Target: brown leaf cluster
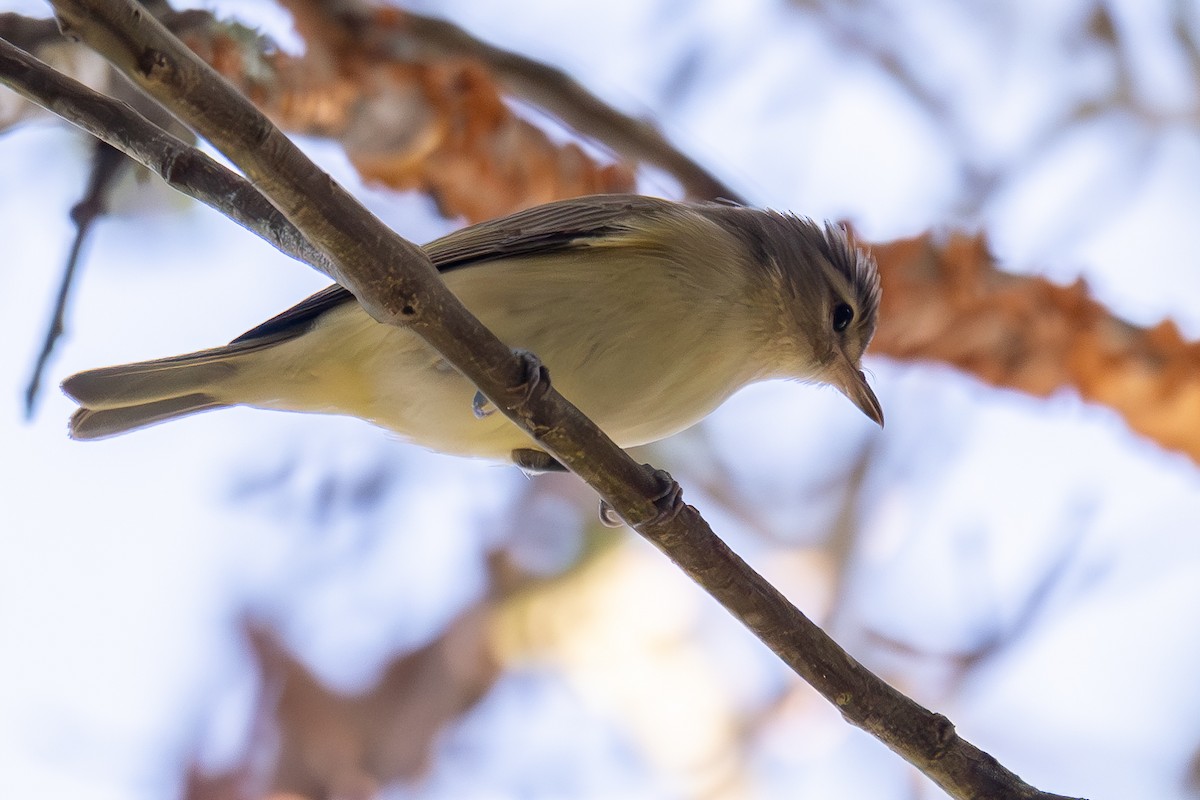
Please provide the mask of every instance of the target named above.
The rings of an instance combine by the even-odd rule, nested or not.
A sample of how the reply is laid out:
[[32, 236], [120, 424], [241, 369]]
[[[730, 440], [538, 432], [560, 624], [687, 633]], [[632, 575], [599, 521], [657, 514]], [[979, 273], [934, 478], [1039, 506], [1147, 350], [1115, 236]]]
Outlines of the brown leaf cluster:
[[193, 15], [186, 24], [173, 26], [186, 43], [251, 98], [283, 129], [339, 140], [364, 179], [394, 188], [421, 191], [433, 197], [444, 214], [474, 221], [559, 198], [592, 193], [630, 191], [634, 186], [633, 169], [625, 164], [599, 164], [574, 143], [556, 144], [548, 135], [513, 112], [486, 67], [468, 59], [442, 58], [407, 59], [395, 44], [404, 37], [403, 12], [380, 8], [365, 25], [360, 17], [337, 17], [322, 3], [293, 0], [288, 4], [307, 49], [298, 57], [263, 47], [262, 41], [205, 15]]
[[1042, 279], [1000, 272], [982, 237], [954, 233], [941, 242], [928, 235], [874, 246], [883, 284], [880, 324], [871, 351], [902, 359], [937, 361], [953, 365], [992, 384], [1043, 397], [1073, 387], [1083, 398], [1116, 409], [1133, 429], [1170, 448], [1179, 450], [1200, 461], [1200, 344], [1186, 342], [1170, 320], [1147, 330], [1122, 321], [1090, 296], [1083, 280], [1064, 287]]

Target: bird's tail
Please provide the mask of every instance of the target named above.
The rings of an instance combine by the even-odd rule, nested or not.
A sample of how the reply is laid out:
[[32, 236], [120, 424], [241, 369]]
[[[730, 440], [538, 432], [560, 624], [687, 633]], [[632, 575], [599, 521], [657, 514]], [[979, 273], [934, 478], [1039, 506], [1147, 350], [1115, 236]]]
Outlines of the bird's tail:
[[102, 439], [201, 411], [225, 407], [234, 403], [222, 389], [239, 371], [243, 355], [250, 349], [233, 345], [175, 357], [83, 371], [68, 378], [62, 384], [63, 391], [81, 405], [69, 422], [69, 435], [76, 440]]

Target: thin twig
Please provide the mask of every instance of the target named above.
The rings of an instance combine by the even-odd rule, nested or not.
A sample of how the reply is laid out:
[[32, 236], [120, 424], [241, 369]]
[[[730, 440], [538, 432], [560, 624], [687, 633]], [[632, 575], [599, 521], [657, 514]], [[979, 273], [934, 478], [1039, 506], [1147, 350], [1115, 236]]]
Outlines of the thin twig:
[[82, 248], [94, 224], [107, 210], [106, 198], [109, 190], [130, 163], [123, 154], [103, 141], [96, 140], [91, 173], [83, 198], [70, 210], [70, 216], [76, 227], [75, 237], [61, 277], [50, 320], [25, 393], [25, 416], [27, 420], [32, 418], [43, 374], [58, 340], [65, 331], [65, 313], [78, 269]]
[[173, 188], [212, 207], [286, 254], [329, 275], [331, 268], [325, 255], [315, 248], [300, 233], [249, 181], [157, 125], [126, 103], [107, 97], [56, 71], [27, 53], [0, 38], [0, 83], [100, 139], [157, 174]]

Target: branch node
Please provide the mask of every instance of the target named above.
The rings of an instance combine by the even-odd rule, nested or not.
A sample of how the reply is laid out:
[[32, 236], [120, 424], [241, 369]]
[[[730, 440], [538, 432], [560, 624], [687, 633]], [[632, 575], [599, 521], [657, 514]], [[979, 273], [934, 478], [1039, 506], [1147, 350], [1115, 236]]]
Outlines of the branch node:
[[951, 749], [957, 739], [957, 735], [955, 727], [951, 720], [941, 713], [934, 713], [932, 720], [935, 735], [934, 740], [934, 747], [929, 755], [931, 760], [939, 760]]

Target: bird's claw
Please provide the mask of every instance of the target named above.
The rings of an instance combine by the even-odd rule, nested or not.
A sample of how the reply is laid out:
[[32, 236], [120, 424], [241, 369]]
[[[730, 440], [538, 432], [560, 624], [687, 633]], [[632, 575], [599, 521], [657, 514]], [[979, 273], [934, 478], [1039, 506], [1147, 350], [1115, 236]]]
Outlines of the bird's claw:
[[[518, 384], [508, 387], [507, 392], [516, 398], [518, 405], [524, 405], [540, 392], [544, 394], [550, 387], [549, 372], [538, 357], [531, 352], [517, 349], [513, 352], [522, 362], [522, 378]], [[495, 413], [499, 409], [481, 391], [477, 391], [472, 400], [472, 412], [477, 419], [483, 419]]]
[[526, 403], [540, 393], [544, 394], [550, 389], [550, 378], [548, 370], [537, 355], [529, 351], [517, 349], [513, 353], [522, 361], [523, 369], [523, 378], [517, 385], [508, 388], [509, 393], [519, 398], [520, 405]]
[[[653, 477], [659, 485], [659, 490], [651, 499], [657, 509], [655, 515], [643, 521], [642, 524], [659, 524], [673, 519], [681, 512], [685, 505], [682, 498], [682, 488], [667, 471], [644, 464], [643, 467], [651, 471]], [[600, 522], [607, 527], [620, 527], [625, 523], [606, 500], [601, 498], [599, 512]]]
[[650, 465], [643, 465], [648, 469], [652, 469], [653, 475], [660, 487], [660, 492], [653, 499], [657, 511], [656, 515], [646, 522], [657, 524], [673, 520], [685, 507], [682, 496], [682, 488], [667, 471], [650, 467]]
[[599, 521], [604, 527], [613, 528], [617, 528], [622, 527], [625, 523], [617, 514], [611, 505], [605, 499], [600, 499], [599, 504]]
[[493, 414], [497, 411], [496, 407], [481, 391], [477, 391], [472, 401], [472, 408], [474, 415], [477, 419], [483, 419]]

